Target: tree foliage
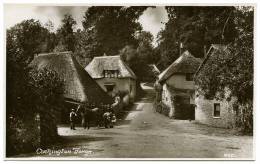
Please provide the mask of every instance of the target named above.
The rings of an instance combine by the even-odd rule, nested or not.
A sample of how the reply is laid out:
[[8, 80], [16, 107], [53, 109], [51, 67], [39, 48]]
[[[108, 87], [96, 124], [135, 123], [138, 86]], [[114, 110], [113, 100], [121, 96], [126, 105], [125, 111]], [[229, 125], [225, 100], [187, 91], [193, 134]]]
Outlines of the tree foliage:
[[[56, 73], [46, 70], [39, 71], [32, 69], [30, 64], [35, 55], [43, 51], [43, 48], [49, 35], [49, 31], [45, 28], [37, 21], [30, 19], [22, 22], [7, 30], [6, 44], [7, 66], [7, 88], [6, 92], [7, 96], [6, 122], [7, 136], [7, 141], [8, 147], [7, 154], [10, 154], [24, 152], [33, 147], [37, 141], [36, 134], [32, 128], [37, 128], [33, 123], [36, 112], [44, 115], [41, 116], [48, 116], [52, 114], [54, 108], [58, 108], [60, 104], [60, 98], [63, 92], [63, 81], [57, 77]], [[51, 120], [44, 122], [48, 124], [56, 120]], [[48, 127], [48, 130], [55, 128], [56, 127]], [[31, 136], [27, 133], [34, 133]]]
[[41, 52], [41, 46], [45, 39], [45, 30], [38, 21], [32, 20], [27, 20], [16, 25], [7, 31], [6, 47], [7, 59], [7, 103], [8, 109], [7, 113], [16, 111], [17, 113], [21, 109], [26, 109], [25, 104], [30, 104], [30, 99], [26, 99], [31, 97], [29, 87], [28, 89], [29, 73], [30, 69], [29, 65], [33, 58], [35, 54]]
[[[214, 54], [211, 58], [199, 73], [196, 79], [196, 83], [200, 88], [203, 93], [208, 97], [214, 98], [215, 97], [228, 100], [232, 97], [236, 97], [237, 99], [236, 108], [241, 112], [238, 118], [239, 122], [238, 124], [242, 127], [243, 131], [252, 132], [253, 126], [253, 77], [254, 73], [253, 68], [253, 60], [254, 53], [253, 42], [254, 12], [251, 7], [245, 7], [243, 8], [237, 8], [233, 13], [234, 17], [233, 21], [238, 34], [234, 40], [227, 46], [226, 50], [221, 50]], [[227, 89], [231, 92], [226, 98], [225, 96]]]
[[211, 60], [208, 61], [206, 66], [201, 70], [199, 74], [196, 82], [202, 87], [204, 91], [210, 95], [214, 96], [218, 93], [224, 93], [226, 87], [232, 91], [230, 96], [234, 96], [238, 98], [238, 101], [242, 103], [253, 99], [253, 36], [253, 10], [243, 9], [237, 9], [235, 13], [236, 17], [235, 22], [236, 28], [239, 34], [234, 41], [230, 43], [226, 50], [220, 50], [212, 56], [211, 55]]
[[62, 25], [57, 31], [57, 35], [59, 39], [59, 43], [58, 47], [56, 47], [55, 51], [70, 51], [74, 52], [75, 50], [75, 46], [76, 42], [75, 35], [73, 29], [74, 31], [74, 26], [76, 25], [76, 21], [73, 19], [71, 15], [67, 14], [65, 14], [63, 19], [62, 21]]
[[136, 48], [132, 45], [128, 45], [121, 49], [119, 54], [121, 55], [122, 59], [126, 62], [136, 75], [139, 79], [141, 81], [152, 81], [152, 78], [154, 78], [154, 74], [150, 68], [149, 65], [155, 62], [157, 58], [155, 53], [154, 52], [154, 48], [152, 45], [153, 37], [151, 33], [146, 31], [143, 31], [138, 34], [137, 33], [138, 45]]
[[115, 6], [111, 7], [103, 6], [93, 6], [88, 9], [85, 13], [84, 19], [82, 23], [85, 31], [89, 34], [91, 34], [93, 39], [99, 44], [95, 44], [95, 49], [99, 49], [99, 51], [95, 50], [97, 54], [93, 54], [96, 56], [100, 56], [105, 53], [108, 55], [117, 55], [121, 49], [127, 45], [137, 46], [138, 42], [136, 38], [135, 39], [135, 34], [142, 29], [140, 23], [136, 22], [139, 17], [147, 7], [131, 7]]
[[169, 20], [165, 25], [165, 29], [160, 32], [158, 36], [158, 43], [159, 41], [158, 49], [161, 55], [161, 59], [164, 64], [164, 67], [166, 67], [179, 57], [180, 53], [180, 43], [184, 44], [182, 50], [188, 50], [196, 57], [203, 57], [204, 53], [204, 45], [207, 49], [212, 43], [219, 44], [225, 44], [233, 41], [236, 35], [236, 32], [233, 20], [234, 16], [233, 10], [234, 12], [235, 8], [233, 7], [212, 7], [208, 7], [204, 6], [200, 7], [196, 6], [171, 6], [166, 8], [168, 14]]

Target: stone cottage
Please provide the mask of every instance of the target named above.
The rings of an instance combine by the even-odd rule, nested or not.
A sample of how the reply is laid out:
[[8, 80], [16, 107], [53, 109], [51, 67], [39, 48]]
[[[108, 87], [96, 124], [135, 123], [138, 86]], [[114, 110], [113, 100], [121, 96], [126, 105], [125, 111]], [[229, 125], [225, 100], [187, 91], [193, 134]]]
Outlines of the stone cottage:
[[125, 95], [124, 101], [127, 103], [129, 102], [133, 102], [136, 96], [136, 76], [134, 73], [121, 58], [120, 56], [101, 56], [99, 57], [94, 57], [94, 58], [85, 68], [85, 69], [90, 75], [99, 85], [106, 92], [113, 97], [117, 95], [118, 94]]
[[51, 53], [41, 54], [37, 55], [33, 61], [33, 65], [34, 65], [39, 69], [45, 68], [56, 71], [59, 75], [61, 79], [64, 79], [64, 83], [65, 91], [64, 96], [67, 108], [66, 111], [63, 111], [63, 118], [67, 118], [69, 111], [72, 107], [74, 108], [78, 106], [79, 104], [87, 102], [91, 104], [99, 105], [102, 104], [112, 104], [113, 102], [112, 98], [104, 92], [91, 76], [82, 68], [73, 55], [72, 52], [60, 52], [56, 53]]
[[[235, 113], [236, 113], [233, 109], [233, 105], [236, 99], [233, 97], [229, 100], [231, 101], [222, 100], [218, 100], [215, 98], [210, 99], [205, 97], [200, 91], [200, 86], [196, 85], [195, 96], [195, 105], [196, 103], [195, 117], [197, 121], [202, 123], [217, 127], [221, 127], [228, 128], [233, 126], [235, 121]], [[209, 49], [204, 60], [195, 74], [195, 77], [200, 74], [203, 69], [206, 69], [207, 65], [211, 66], [211, 61], [214, 61], [213, 57], [215, 57], [218, 55], [225, 55], [226, 52], [227, 54], [227, 47], [222, 45], [214, 44], [209, 48]], [[225, 97], [229, 95], [229, 91], [230, 90], [226, 89]]]
[[169, 117], [177, 119], [194, 119], [194, 94], [195, 88], [193, 78], [193, 76], [196, 71], [201, 63], [201, 59], [193, 57], [188, 51], [184, 51], [180, 57], [176, 60], [165, 70], [159, 75], [158, 82], [161, 86], [161, 102], [166, 105], [169, 110]]

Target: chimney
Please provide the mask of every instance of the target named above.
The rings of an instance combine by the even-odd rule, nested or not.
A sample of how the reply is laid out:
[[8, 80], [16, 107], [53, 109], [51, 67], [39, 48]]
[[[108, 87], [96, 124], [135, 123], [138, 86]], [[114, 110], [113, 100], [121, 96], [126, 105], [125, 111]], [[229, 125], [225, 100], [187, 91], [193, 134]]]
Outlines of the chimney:
[[180, 47], [179, 52], [180, 53], [179, 56], [183, 55], [182, 54], [183, 44], [184, 43], [180, 42], [180, 45], [179, 49]]
[[206, 45], [203, 46], [204, 52], [204, 57], [205, 59], [207, 54]]

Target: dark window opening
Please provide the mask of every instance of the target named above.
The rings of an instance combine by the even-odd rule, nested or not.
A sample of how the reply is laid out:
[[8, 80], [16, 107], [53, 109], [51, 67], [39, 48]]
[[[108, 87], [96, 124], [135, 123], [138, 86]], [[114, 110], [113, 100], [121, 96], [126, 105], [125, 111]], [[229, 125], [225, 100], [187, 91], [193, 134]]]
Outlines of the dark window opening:
[[130, 94], [132, 91], [132, 85], [130, 85]]
[[187, 73], [186, 76], [186, 81], [193, 81], [193, 74], [189, 73]]
[[114, 76], [116, 79], [119, 75], [119, 70], [103, 70], [103, 76], [109, 78], [113, 78]]
[[114, 85], [105, 85], [107, 92], [112, 92], [114, 88]]
[[213, 112], [214, 117], [220, 117], [220, 104], [218, 103], [214, 103], [214, 114]]

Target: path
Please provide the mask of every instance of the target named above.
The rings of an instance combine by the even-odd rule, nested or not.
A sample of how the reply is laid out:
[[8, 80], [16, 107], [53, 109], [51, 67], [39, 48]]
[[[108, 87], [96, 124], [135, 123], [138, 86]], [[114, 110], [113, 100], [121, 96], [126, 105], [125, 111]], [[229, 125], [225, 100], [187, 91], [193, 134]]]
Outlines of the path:
[[248, 136], [234, 136], [226, 129], [214, 128], [192, 122], [179, 120], [172, 120], [164, 116], [154, 112], [152, 102], [154, 94], [153, 88], [142, 85], [146, 92], [146, 96], [142, 99], [134, 104], [132, 108], [124, 119], [119, 121], [118, 125], [111, 129], [104, 129], [92, 128], [88, 131], [78, 127], [76, 131], [72, 131], [67, 127], [60, 127], [58, 130], [59, 134], [64, 138], [63, 142], [49, 150], [42, 151], [38, 149], [38, 155], [33, 154], [34, 157], [39, 155], [44, 157], [48, 156], [59, 157], [96, 158], [252, 158], [252, 137]]

